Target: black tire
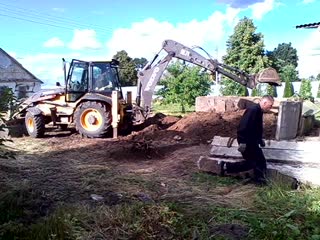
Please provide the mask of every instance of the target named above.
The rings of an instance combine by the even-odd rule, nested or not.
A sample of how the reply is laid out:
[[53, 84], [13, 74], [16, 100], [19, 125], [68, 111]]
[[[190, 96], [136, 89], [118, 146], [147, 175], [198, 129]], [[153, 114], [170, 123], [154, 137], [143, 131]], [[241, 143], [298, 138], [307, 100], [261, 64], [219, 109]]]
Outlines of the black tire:
[[93, 102], [88, 101], [83, 103], [79, 105], [74, 114], [74, 118], [76, 129], [81, 135], [86, 137], [93, 138], [98, 138], [105, 137], [110, 129], [112, 119], [111, 115], [111, 111], [110, 107], [102, 103], [91, 101]]
[[44, 136], [45, 130], [45, 126], [43, 117], [40, 113], [40, 115], [33, 115], [29, 112], [27, 112], [25, 118], [25, 125], [28, 135], [34, 138], [40, 138]]

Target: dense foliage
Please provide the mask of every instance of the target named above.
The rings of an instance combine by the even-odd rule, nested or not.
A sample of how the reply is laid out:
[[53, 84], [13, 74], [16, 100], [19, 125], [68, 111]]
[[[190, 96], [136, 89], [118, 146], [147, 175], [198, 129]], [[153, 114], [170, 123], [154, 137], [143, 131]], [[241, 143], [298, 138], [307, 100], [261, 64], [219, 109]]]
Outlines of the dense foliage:
[[312, 99], [313, 96], [312, 95], [311, 88], [312, 90], [311, 81], [308, 79], [302, 79], [301, 85], [300, 87], [299, 96], [304, 99]]
[[196, 97], [201, 96], [206, 96], [210, 91], [210, 80], [208, 74], [204, 73], [201, 73], [201, 68], [196, 66], [187, 66], [183, 65], [179, 60], [168, 66], [168, 76], [161, 81], [161, 85], [163, 85], [163, 89], [159, 90], [158, 94], [163, 97], [163, 103], [178, 103], [181, 107], [181, 111], [185, 113], [186, 106], [190, 106], [195, 104]]
[[[223, 58], [224, 63], [228, 65], [242, 70], [250, 74], [258, 73], [262, 69], [269, 65], [268, 59], [264, 52], [264, 46], [263, 35], [260, 33], [256, 33], [256, 28], [254, 25], [252, 20], [245, 17], [239, 21], [239, 23], [235, 26], [234, 33], [230, 37], [227, 42], [227, 54]], [[231, 80], [224, 78], [222, 82], [223, 85], [221, 91], [222, 95], [237, 95], [242, 96], [249, 95], [245, 87]]]
[[277, 93], [276, 86], [268, 85], [266, 90], [266, 94], [269, 95], [274, 96], [272, 97], [277, 97]]
[[127, 52], [123, 50], [121, 50], [112, 57], [120, 62], [119, 74], [120, 82], [122, 86], [132, 86], [137, 84], [137, 69], [135, 63], [132, 58], [128, 56]]
[[[7, 111], [12, 109], [13, 102], [16, 99], [11, 89], [9, 88], [2, 88], [0, 94], [1, 94], [0, 103], [0, 132], [2, 132], [6, 131], [7, 126], [6, 126], [4, 118], [7, 114], [9, 112]], [[0, 136], [0, 157], [5, 158], [12, 157], [12, 153], [9, 151], [7, 149], [4, 145], [4, 142], [9, 140], [5, 138]]]
[[283, 96], [284, 98], [288, 98], [293, 96], [294, 94], [294, 90], [292, 82], [287, 79], [285, 81], [285, 86]]
[[279, 73], [285, 67], [289, 65], [293, 65], [294, 69], [298, 66], [298, 58], [297, 51], [296, 49], [292, 47], [291, 43], [280, 43], [282, 44], [278, 44], [277, 48], [276, 48], [272, 51], [267, 53], [268, 57], [272, 60], [272, 67], [275, 68]]
[[146, 58], [136, 58], [132, 59], [125, 50], [121, 50], [116, 53], [113, 57], [115, 59], [119, 61], [120, 63], [119, 74], [120, 82], [122, 86], [135, 86], [137, 83], [137, 72], [143, 68], [147, 63], [148, 62]]

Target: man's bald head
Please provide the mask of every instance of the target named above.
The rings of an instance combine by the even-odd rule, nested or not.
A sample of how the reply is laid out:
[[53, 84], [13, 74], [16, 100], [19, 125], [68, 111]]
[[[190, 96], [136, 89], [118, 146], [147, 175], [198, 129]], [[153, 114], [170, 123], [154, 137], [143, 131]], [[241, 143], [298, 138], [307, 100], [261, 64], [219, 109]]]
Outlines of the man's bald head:
[[259, 103], [261, 108], [263, 111], [267, 111], [271, 109], [274, 103], [274, 98], [270, 95], [266, 95], [262, 97], [260, 103]]

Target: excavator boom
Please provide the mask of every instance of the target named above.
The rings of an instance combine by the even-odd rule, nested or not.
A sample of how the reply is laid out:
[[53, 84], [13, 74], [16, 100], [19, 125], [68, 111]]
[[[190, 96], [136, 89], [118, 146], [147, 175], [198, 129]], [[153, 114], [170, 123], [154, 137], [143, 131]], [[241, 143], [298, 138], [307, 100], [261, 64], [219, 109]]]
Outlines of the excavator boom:
[[153, 60], [146, 65], [138, 74], [138, 86], [136, 103], [140, 108], [140, 106], [147, 111], [149, 111], [156, 84], [157, 84], [172, 58], [176, 58], [199, 66], [209, 71], [213, 74], [218, 73], [222, 74], [237, 82], [242, 85], [252, 89], [259, 83], [266, 83], [277, 86], [282, 85], [278, 74], [275, 69], [271, 68], [265, 69], [257, 74], [251, 75], [243, 71], [218, 62], [217, 60], [210, 58], [208, 59], [192, 49], [184, 45], [173, 40], [165, 40], [159, 53], [163, 50], [166, 52], [166, 56], [157, 61], [159, 54], [156, 55]]

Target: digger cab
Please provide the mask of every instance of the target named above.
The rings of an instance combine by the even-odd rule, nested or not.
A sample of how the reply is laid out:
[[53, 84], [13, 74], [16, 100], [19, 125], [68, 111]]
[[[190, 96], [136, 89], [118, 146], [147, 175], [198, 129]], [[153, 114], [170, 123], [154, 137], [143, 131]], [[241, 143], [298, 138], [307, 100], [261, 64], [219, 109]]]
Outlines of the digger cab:
[[115, 60], [109, 61], [89, 62], [73, 59], [70, 65], [69, 70], [67, 76], [65, 71], [66, 97], [66, 102], [75, 102], [86, 94], [89, 93], [94, 93], [103, 95], [107, 96], [111, 96], [113, 90], [119, 91], [121, 95], [121, 88], [119, 80], [118, 69], [119, 62]]

